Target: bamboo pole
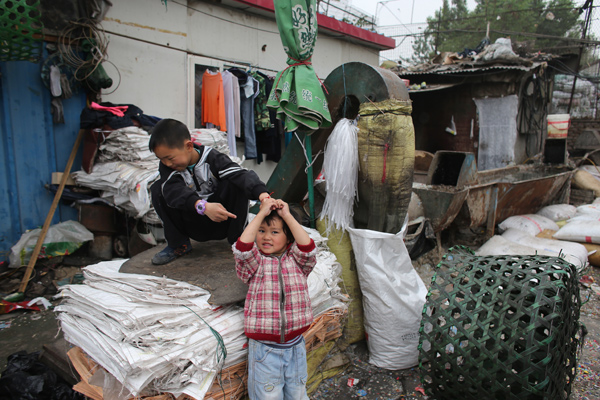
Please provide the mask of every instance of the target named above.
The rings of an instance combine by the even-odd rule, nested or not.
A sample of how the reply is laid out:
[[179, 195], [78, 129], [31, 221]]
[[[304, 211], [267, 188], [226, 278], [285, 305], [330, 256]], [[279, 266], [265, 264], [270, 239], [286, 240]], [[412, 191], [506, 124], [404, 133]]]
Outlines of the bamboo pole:
[[48, 213], [41, 232], [28, 264], [26, 271], [18, 291], [20, 293], [24, 293], [38, 256], [52, 219], [61, 197], [74, 160], [83, 137], [85, 130], [80, 129], [66, 166], [57, 191], [50, 209]]
[[307, 169], [308, 198], [309, 202], [310, 228], [315, 229], [316, 225], [315, 207], [314, 200], [314, 179], [313, 170], [312, 163], [313, 165], [312, 147], [311, 132], [306, 132], [305, 137], [306, 155], [308, 164]]

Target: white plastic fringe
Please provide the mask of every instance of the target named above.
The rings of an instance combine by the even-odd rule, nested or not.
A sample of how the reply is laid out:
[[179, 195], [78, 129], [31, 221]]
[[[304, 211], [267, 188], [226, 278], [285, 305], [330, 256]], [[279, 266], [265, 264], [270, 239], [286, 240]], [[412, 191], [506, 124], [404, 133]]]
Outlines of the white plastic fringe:
[[338, 229], [346, 230], [349, 226], [354, 212], [353, 207], [357, 192], [358, 166], [358, 149], [357, 138], [358, 128], [355, 121], [344, 118], [339, 121], [327, 141], [323, 164], [323, 169], [326, 185], [326, 198], [320, 215], [320, 219], [327, 217], [326, 233], [329, 233], [333, 224]]

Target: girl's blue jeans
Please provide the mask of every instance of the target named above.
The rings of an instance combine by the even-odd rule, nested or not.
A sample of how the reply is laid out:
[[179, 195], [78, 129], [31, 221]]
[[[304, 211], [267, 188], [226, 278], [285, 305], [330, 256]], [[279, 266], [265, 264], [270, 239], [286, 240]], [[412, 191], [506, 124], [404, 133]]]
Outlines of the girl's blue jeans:
[[248, 373], [248, 392], [250, 400], [309, 400], [306, 392], [307, 372], [307, 367], [305, 342], [303, 338], [299, 343], [292, 347], [284, 349], [279, 349], [249, 338]]

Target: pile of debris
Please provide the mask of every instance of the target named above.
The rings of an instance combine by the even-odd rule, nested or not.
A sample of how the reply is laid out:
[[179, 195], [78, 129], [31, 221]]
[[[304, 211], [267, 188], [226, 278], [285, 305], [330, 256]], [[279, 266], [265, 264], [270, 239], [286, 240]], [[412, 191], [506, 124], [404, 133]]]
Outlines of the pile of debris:
[[388, 67], [400, 76], [415, 74], [444, 73], [478, 69], [492, 68], [500, 66], [503, 68], [528, 69], [553, 59], [553, 55], [542, 53], [536, 53], [529, 55], [520, 55], [515, 52], [510, 38], [498, 38], [494, 43], [490, 43], [489, 39], [485, 38], [474, 49], [466, 49], [460, 52], [443, 52], [435, 56], [431, 61], [415, 65], [401, 65]]

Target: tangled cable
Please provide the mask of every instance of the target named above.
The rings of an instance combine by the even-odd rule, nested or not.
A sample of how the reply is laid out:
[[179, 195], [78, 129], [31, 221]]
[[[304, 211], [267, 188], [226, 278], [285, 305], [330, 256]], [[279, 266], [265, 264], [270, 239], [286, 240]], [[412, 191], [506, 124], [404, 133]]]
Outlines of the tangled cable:
[[[74, 68], [74, 77], [79, 81], [83, 81], [90, 77], [103, 61], [107, 61], [107, 56], [108, 40], [103, 30], [92, 24], [85, 22], [73, 22], [71, 26], [63, 31], [59, 37], [58, 50], [61, 55], [64, 62]], [[83, 54], [87, 58], [82, 58]]]

